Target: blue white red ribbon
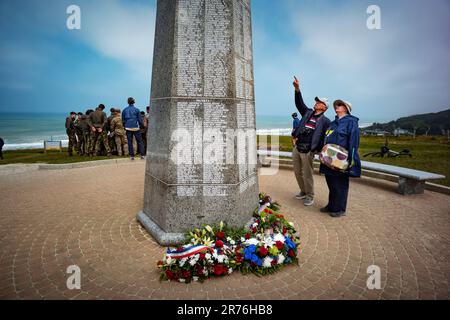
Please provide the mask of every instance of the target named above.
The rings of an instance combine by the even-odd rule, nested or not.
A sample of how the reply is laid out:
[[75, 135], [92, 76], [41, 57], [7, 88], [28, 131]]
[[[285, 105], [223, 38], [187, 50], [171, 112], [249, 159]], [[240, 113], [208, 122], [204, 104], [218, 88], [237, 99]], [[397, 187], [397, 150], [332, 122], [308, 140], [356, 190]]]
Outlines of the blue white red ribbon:
[[173, 259], [181, 259], [189, 257], [201, 252], [208, 251], [213, 252], [213, 248], [210, 247], [205, 245], [196, 245], [194, 246], [189, 247], [182, 249], [184, 250], [177, 250], [179, 249], [173, 250], [167, 249], [167, 256], [168, 256]]

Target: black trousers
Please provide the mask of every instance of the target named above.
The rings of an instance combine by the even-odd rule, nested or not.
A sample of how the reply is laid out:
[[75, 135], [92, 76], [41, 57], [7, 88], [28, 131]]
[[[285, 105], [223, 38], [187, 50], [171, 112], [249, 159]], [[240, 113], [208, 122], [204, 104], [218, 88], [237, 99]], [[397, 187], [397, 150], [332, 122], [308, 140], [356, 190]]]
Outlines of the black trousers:
[[329, 211], [334, 212], [346, 212], [348, 194], [349, 190], [349, 176], [344, 174], [340, 175], [325, 175], [326, 180], [329, 190], [329, 199], [327, 207]]
[[4, 146], [0, 147], [0, 159], [4, 160], [3, 159], [3, 153], [2, 149], [3, 147]]

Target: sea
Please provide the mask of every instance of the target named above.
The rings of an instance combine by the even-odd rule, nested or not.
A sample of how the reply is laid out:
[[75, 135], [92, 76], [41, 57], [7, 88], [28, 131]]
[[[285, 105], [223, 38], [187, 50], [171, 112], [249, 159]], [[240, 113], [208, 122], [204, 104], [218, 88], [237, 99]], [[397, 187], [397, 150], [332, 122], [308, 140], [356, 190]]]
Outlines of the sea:
[[[5, 144], [2, 150], [38, 149], [43, 147], [44, 141], [62, 141], [63, 146], [68, 146], [68, 139], [65, 130], [65, 125], [66, 113], [0, 113], [0, 137], [4, 139]], [[274, 135], [287, 136], [291, 134], [292, 119], [289, 114], [285, 116], [275, 115], [257, 115], [256, 119], [257, 133], [261, 135]], [[360, 121], [360, 127], [365, 127], [371, 125], [374, 121]]]

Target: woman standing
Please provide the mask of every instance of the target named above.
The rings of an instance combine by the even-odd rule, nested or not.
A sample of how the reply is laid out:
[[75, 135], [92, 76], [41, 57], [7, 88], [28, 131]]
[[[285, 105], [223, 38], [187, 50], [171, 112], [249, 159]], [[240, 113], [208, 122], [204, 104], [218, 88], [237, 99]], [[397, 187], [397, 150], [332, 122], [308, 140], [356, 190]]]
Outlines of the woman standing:
[[343, 171], [331, 168], [323, 164], [320, 167], [320, 172], [325, 175], [327, 184], [329, 189], [329, 196], [328, 205], [319, 210], [322, 212], [326, 212], [333, 217], [340, 217], [346, 215], [346, 211], [349, 186], [349, 177], [361, 177], [361, 164], [358, 152], [360, 137], [360, 133], [358, 123], [359, 119], [351, 114], [352, 110], [352, 105], [348, 102], [341, 100], [336, 100], [333, 104], [336, 114], [335, 120], [331, 123], [326, 135], [325, 144], [333, 144], [341, 147], [348, 151], [348, 168]]

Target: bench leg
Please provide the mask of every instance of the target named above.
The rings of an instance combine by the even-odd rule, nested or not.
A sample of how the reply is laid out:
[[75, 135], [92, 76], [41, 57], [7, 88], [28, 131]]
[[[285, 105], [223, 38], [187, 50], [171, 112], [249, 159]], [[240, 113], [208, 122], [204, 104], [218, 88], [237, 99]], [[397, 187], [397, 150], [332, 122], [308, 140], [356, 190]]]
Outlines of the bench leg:
[[399, 177], [398, 192], [399, 193], [403, 195], [422, 194], [424, 193], [425, 186], [425, 182], [417, 180], [405, 178], [403, 177]]
[[261, 167], [266, 168], [271, 166], [271, 161], [267, 159], [267, 156], [262, 156], [258, 155], [258, 167], [261, 168]]

